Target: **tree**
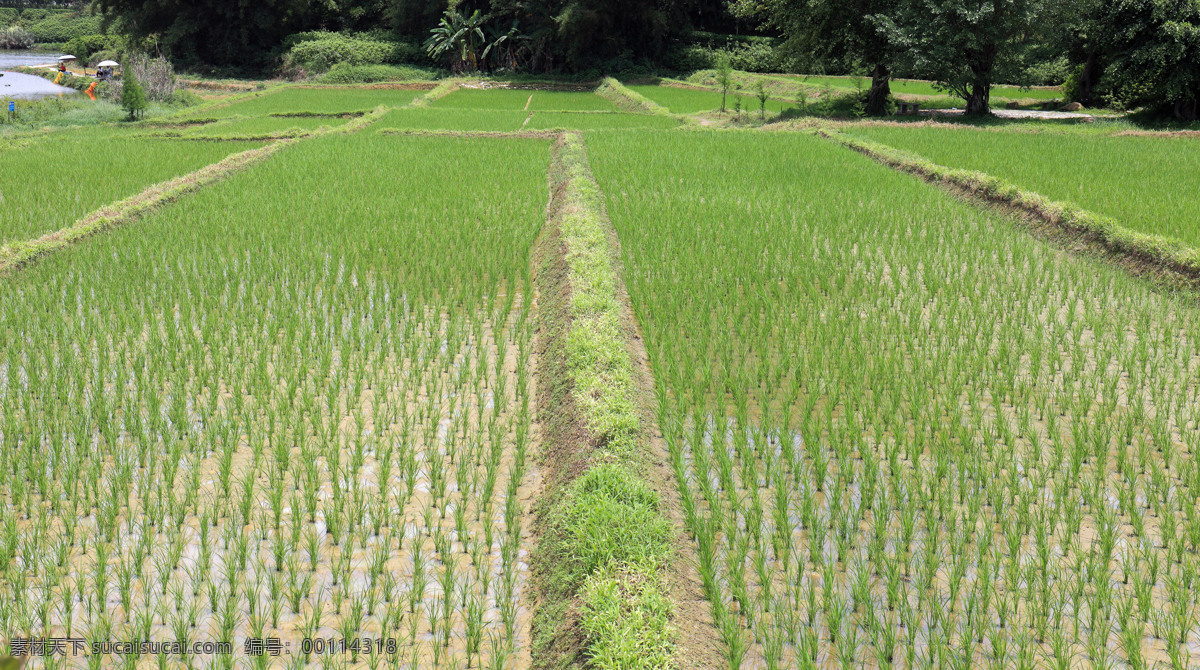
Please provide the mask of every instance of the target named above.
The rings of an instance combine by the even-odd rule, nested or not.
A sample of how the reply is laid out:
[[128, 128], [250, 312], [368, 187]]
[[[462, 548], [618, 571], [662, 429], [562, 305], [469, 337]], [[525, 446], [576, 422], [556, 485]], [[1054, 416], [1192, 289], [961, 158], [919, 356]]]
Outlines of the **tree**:
[[134, 121], [142, 115], [147, 105], [145, 92], [137, 78], [130, 69], [125, 68], [125, 73], [122, 78], [122, 88], [120, 102], [121, 106], [129, 113], [129, 120]]
[[890, 34], [879, 29], [878, 17], [892, 17], [902, 0], [733, 0], [734, 13], [748, 17], [757, 17], [764, 27], [779, 29], [785, 39], [784, 48], [798, 61], [818, 70], [823, 70], [832, 65], [837, 69], [850, 70], [862, 68], [870, 71], [872, 81], [867, 96], [866, 111], [874, 116], [886, 114], [890, 93], [891, 64], [895, 53]]
[[175, 61], [260, 68], [270, 64], [274, 52], [286, 36], [310, 28], [312, 0], [262, 0], [255, 2], [230, 2], [226, 0], [95, 0], [94, 5], [103, 15], [105, 24], [137, 40], [155, 37], [159, 47]]
[[558, 70], [582, 71], [591, 68], [616, 67], [661, 57], [673, 37], [683, 32], [688, 24], [686, 11], [689, 0], [491, 0], [490, 13], [497, 20], [506, 23], [516, 20], [529, 38], [523, 45], [528, 49], [530, 68], [547, 72]]
[[1026, 76], [1019, 57], [1025, 35], [1032, 30], [1043, 9], [1043, 0], [902, 0], [900, 10], [893, 14], [877, 14], [873, 19], [901, 56], [913, 69], [936, 81], [941, 88], [964, 98], [968, 115], [990, 114], [990, 86], [1002, 76], [1011, 83], [1023, 83]]
[[1200, 113], [1200, 3], [1195, 0], [1112, 0], [1097, 6], [1096, 21], [1102, 28], [1102, 48], [1107, 61], [1104, 77], [1116, 100], [1127, 106], [1145, 106], [1168, 111], [1181, 120], [1196, 120]]
[[717, 58], [717, 64], [715, 78], [722, 91], [722, 101], [720, 110], [723, 114], [726, 110], [726, 101], [728, 92], [734, 84], [732, 66], [728, 54], [721, 52]]

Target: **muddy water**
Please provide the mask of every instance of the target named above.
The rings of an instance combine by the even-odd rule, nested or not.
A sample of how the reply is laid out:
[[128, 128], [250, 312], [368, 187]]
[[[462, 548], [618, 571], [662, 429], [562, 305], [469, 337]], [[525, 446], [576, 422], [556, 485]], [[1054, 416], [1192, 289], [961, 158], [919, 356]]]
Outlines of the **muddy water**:
[[[34, 75], [5, 71], [0, 78], [0, 99], [38, 99], [47, 97], [73, 95], [79, 92], [70, 88], [57, 85], [50, 81]], [[2, 111], [7, 112], [7, 106]]]

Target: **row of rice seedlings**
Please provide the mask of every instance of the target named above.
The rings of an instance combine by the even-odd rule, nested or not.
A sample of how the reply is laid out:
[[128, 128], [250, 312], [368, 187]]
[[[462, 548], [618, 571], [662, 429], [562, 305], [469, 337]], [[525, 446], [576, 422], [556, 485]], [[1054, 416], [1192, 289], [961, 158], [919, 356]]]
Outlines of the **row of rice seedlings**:
[[[1067, 201], [1110, 218], [1136, 231], [1176, 238], [1191, 246], [1200, 246], [1200, 207], [1193, 196], [1200, 187], [1200, 160], [1191, 139], [1164, 137], [1118, 137], [1093, 134], [1072, 134], [974, 131], [942, 128], [906, 128], [884, 126], [855, 128], [853, 133], [914, 153], [944, 166], [982, 171], [1057, 201]], [[1069, 166], [1064, 165], [1063, 156], [1071, 156]]]
[[485, 110], [424, 107], [391, 111], [374, 126], [378, 128], [471, 131], [505, 131], [514, 132], [520, 129], [529, 117], [530, 113], [522, 110]]
[[495, 88], [486, 89], [460, 88], [452, 93], [432, 103], [433, 108], [454, 109], [542, 111], [617, 111], [615, 106], [608, 100], [591, 92]]
[[197, 111], [197, 116], [208, 118], [225, 118], [237, 116], [264, 116], [274, 113], [292, 113], [335, 114], [368, 111], [380, 106], [402, 107], [410, 103], [424, 91], [420, 90], [308, 87], [283, 87], [278, 90], [239, 101], [233, 104]]
[[[289, 646], [289, 665], [516, 667], [525, 663], [527, 642], [525, 517], [530, 496], [524, 486], [536, 433], [531, 419], [533, 322], [527, 251], [540, 223], [547, 147], [540, 143], [350, 136], [316, 138], [156, 214], [143, 223], [57, 254], [0, 285], [0, 312], [10, 325], [0, 359], [0, 464], [9, 474], [0, 485], [0, 629], [16, 636], [82, 635], [92, 640], [227, 641], [239, 646], [246, 637], [279, 637]], [[376, 639], [373, 648], [318, 655], [303, 638]], [[241, 667], [237, 655], [153, 659], [170, 667]], [[480, 178], [471, 189], [427, 177], [446, 167]], [[85, 668], [106, 665], [110, 659], [92, 656], [65, 661]], [[384, 188], [374, 182], [381, 169], [396, 178]], [[127, 668], [153, 660], [125, 657]]]
[[[627, 281], [657, 378], [659, 415], [699, 559], [698, 569], [732, 667], [1072, 667], [1076, 664], [1188, 667], [1190, 650], [1200, 641], [1200, 614], [1194, 588], [1198, 577], [1200, 465], [1196, 462], [1200, 315], [1188, 300], [1160, 294], [1113, 268], [1059, 253], [1034, 241], [1010, 224], [950, 200], [929, 186], [803, 135], [595, 133], [590, 157], [624, 248]], [[755, 161], [729, 162], [728, 155], [754, 155]]]
[[29, 238], [65, 227], [86, 214], [106, 204], [131, 196], [151, 185], [193, 171], [235, 153], [258, 146], [253, 143], [188, 143], [185, 148], [165, 140], [123, 138], [110, 133], [64, 133], [35, 141], [17, 151], [4, 153], [5, 168], [0, 174], [0, 244]]
[[557, 129], [588, 130], [634, 128], [655, 129], [669, 129], [679, 125], [679, 121], [673, 118], [655, 115], [618, 113], [534, 112], [525, 125], [525, 129]]

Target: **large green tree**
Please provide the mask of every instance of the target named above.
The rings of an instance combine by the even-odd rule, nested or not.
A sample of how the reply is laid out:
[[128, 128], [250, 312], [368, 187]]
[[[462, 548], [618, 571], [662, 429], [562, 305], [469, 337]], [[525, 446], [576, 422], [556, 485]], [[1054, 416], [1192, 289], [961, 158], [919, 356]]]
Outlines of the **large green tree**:
[[249, 67], [261, 67], [271, 62], [284, 38], [291, 33], [318, 28], [334, 30], [364, 28], [379, 24], [387, 7], [383, 0], [228, 0], [94, 0], [93, 5], [104, 16], [107, 23], [124, 33], [138, 39], [153, 38], [164, 52], [175, 61]]
[[872, 81], [867, 97], [866, 111], [874, 116], [885, 113], [890, 92], [890, 67], [895, 54], [890, 33], [879, 29], [878, 17], [893, 16], [898, 6], [897, 0], [735, 0], [732, 5], [736, 14], [757, 18], [767, 27], [779, 30], [785, 39], [784, 47], [801, 62], [822, 66], [836, 64], [842, 68], [864, 68], [870, 72]]
[[1100, 29], [1103, 54], [1106, 61], [1104, 79], [1115, 99], [1129, 106], [1142, 106], [1167, 109], [1181, 120], [1196, 120], [1200, 114], [1200, 0], [1111, 0], [1097, 4], [1096, 21]]
[[877, 23], [899, 55], [912, 69], [938, 82], [941, 87], [966, 100], [966, 114], [990, 114], [990, 86], [1001, 79], [1011, 83], [1024, 83], [1026, 74], [1020, 54], [1044, 9], [1044, 0], [900, 0], [898, 12], [875, 15]]

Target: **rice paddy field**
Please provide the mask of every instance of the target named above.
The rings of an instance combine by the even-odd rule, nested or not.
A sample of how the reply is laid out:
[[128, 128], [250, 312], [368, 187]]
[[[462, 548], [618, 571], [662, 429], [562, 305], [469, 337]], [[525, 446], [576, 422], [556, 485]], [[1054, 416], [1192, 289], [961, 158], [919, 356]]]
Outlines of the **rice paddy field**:
[[223, 118], [237, 116], [264, 116], [271, 113], [312, 114], [340, 114], [369, 111], [379, 106], [392, 107], [401, 107], [412, 102], [423, 91], [417, 90], [361, 88], [346, 89], [319, 87], [290, 87], [270, 90], [230, 104], [199, 112], [193, 116], [197, 118]]
[[[893, 666], [1022, 667], [1033, 665], [1178, 663], [1196, 645], [1195, 548], [1200, 527], [1195, 510], [1198, 343], [1196, 303], [1158, 295], [1115, 270], [1048, 249], [1006, 223], [950, 199], [934, 188], [811, 137], [745, 133], [699, 134], [599, 134], [592, 140], [593, 164], [623, 246], [626, 278], [658, 382], [659, 418], [699, 556], [702, 579], [732, 665], [755, 667]], [[732, 164], [721, 158], [743, 151], [757, 160]]]
[[0, 244], [33, 237], [62, 228], [102, 205], [134, 195], [152, 184], [170, 179], [217, 161], [226, 156], [256, 146], [251, 143], [180, 143], [156, 139], [142, 139], [104, 133], [56, 133], [32, 143], [22, 143], [20, 147], [0, 153], [5, 166], [0, 171]]
[[[627, 112], [596, 92], [441, 87], [411, 90], [282, 87], [149, 123], [24, 135], [1, 152], [0, 218], [0, 604], [0, 657], [24, 640], [52, 637], [179, 644], [185, 654], [132, 650], [34, 657], [34, 668], [698, 668], [1190, 668], [1200, 656], [1200, 305], [1193, 286], [1163, 285], [1132, 275], [1121, 261], [1034, 235], [1015, 217], [887, 166], [809, 131], [704, 126], [705, 119]], [[1069, 200], [1135, 229], [1196, 246], [1194, 141], [1187, 138], [856, 125], [840, 129], [944, 164], [985, 171], [1056, 200]], [[201, 184], [130, 210], [107, 208], [109, 223], [73, 234], [74, 221], [180, 175]], [[709, 92], [671, 87], [629, 87], [680, 115], [710, 112], [721, 104]], [[26, 241], [54, 231], [69, 243], [42, 249]], [[262, 640], [277, 641], [277, 655], [250, 652]], [[244, 164], [221, 160], [259, 147]], [[286, 140], [243, 139], [292, 130]]]
[[941, 165], [985, 172], [1056, 200], [1066, 201], [1113, 218], [1138, 231], [1176, 238], [1194, 246], [1200, 246], [1200, 201], [1194, 195], [1200, 192], [1200, 157], [1193, 137], [1106, 136], [1097, 134], [1033, 133], [926, 128], [922, 129], [878, 126], [855, 128], [853, 134], [916, 154]]

